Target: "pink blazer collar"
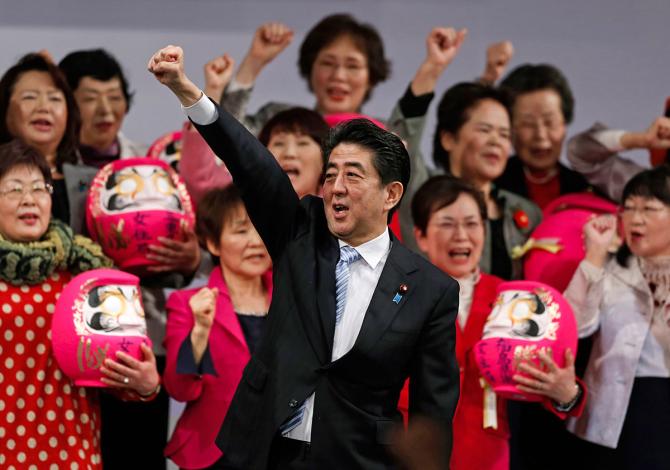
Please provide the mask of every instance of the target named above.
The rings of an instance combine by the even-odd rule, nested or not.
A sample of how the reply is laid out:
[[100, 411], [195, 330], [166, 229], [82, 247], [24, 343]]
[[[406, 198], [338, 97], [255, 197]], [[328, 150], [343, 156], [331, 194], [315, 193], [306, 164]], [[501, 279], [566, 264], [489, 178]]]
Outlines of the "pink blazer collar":
[[[218, 288], [219, 292], [217, 300], [217, 307], [215, 321], [222, 325], [232, 336], [248, 350], [245, 338], [232, 303], [229, 292], [222, 273], [220, 266], [215, 266], [210, 275], [208, 282], [207, 287], [212, 288]], [[270, 269], [262, 275], [263, 283], [267, 288], [268, 294], [268, 301], [271, 301], [273, 284], [272, 279], [272, 271]]]

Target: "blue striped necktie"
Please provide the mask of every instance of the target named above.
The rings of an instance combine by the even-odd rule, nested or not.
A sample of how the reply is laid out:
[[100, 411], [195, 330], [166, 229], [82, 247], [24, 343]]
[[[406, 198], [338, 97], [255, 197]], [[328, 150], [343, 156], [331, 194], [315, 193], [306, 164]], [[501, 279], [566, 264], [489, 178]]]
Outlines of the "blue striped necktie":
[[340, 250], [340, 258], [336, 266], [335, 272], [336, 276], [336, 326], [340, 321], [345, 308], [349, 277], [350, 273], [349, 269], [349, 265], [361, 258], [361, 255], [353, 248], [349, 246], [343, 246]]
[[[335, 269], [336, 305], [336, 325], [340, 322], [346, 303], [346, 298], [350, 273], [349, 265], [361, 258], [360, 252], [349, 246], [344, 246], [340, 248], [340, 257]], [[303, 402], [300, 406], [280, 427], [280, 432], [284, 435], [288, 433], [298, 426], [302, 422], [306, 409], [306, 402]]]

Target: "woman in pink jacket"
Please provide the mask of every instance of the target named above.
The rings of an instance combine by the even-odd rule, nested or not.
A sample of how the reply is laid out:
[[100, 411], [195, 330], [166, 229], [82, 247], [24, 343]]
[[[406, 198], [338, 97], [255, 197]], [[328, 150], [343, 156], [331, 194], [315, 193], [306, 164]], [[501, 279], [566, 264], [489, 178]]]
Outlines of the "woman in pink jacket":
[[188, 403], [165, 450], [165, 455], [183, 469], [200, 469], [212, 466], [222, 455], [214, 442], [242, 374], [243, 370], [261, 337], [271, 297], [272, 285], [271, 261], [264, 245], [249, 219], [236, 187], [229, 186], [224, 189], [216, 189], [206, 194], [198, 205], [197, 230], [202, 242], [213, 256], [218, 258], [219, 265], [212, 271], [207, 287], [178, 291], [172, 294], [167, 303], [168, 317], [165, 341], [167, 361], [164, 377], [165, 387], [174, 399]]

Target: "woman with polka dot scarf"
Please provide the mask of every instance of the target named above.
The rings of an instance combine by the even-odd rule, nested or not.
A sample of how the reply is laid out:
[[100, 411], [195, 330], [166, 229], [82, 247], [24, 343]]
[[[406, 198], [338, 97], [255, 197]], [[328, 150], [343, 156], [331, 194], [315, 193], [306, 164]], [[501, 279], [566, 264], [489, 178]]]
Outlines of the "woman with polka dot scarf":
[[[71, 229], [60, 221], [51, 219], [51, 173], [44, 157], [31, 147], [16, 140], [0, 145], [0, 469], [102, 469], [100, 454], [100, 418], [97, 392], [74, 385], [59, 368], [52, 354], [51, 343], [51, 320], [59, 293], [71, 276], [87, 270], [112, 265], [98, 246], [88, 239], [74, 235]], [[147, 347], [145, 358], [136, 368], [137, 386], [119, 396], [130, 399], [150, 395], [158, 388], [159, 378], [151, 352]], [[114, 369], [122, 366], [120, 361], [106, 361], [104, 370], [112, 378]]]

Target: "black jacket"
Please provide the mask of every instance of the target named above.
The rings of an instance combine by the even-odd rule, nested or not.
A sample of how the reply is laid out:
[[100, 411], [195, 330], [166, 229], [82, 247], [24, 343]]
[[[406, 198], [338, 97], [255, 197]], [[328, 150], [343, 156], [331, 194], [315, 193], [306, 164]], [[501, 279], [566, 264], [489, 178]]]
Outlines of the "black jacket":
[[[410, 377], [410, 415], [426, 415], [443, 424], [449, 437], [444, 443], [446, 454], [451, 450], [451, 422], [459, 394], [459, 374], [454, 352], [455, 342], [454, 324], [458, 308], [458, 284], [419, 256], [409, 251], [391, 234], [392, 246], [354, 347], [336, 362], [330, 362], [335, 325], [335, 268], [339, 255], [338, 240], [328, 231], [322, 198], [307, 196], [300, 202], [288, 178], [265, 147], [231, 116], [219, 108], [219, 119], [210, 125], [197, 127], [210, 146], [225, 162], [240, 190], [250, 217], [266, 245], [274, 263], [274, 289], [264, 337], [245, 370], [217, 440], [226, 465], [242, 469], [263, 469], [267, 467], [270, 447], [279, 427], [305, 399], [315, 392], [311, 455], [319, 469], [394, 469], [388, 450], [390, 427], [402, 421], [396, 407], [405, 378]], [[398, 304], [392, 301], [402, 283], [409, 288]]]
[[[513, 156], [508, 161], [505, 170], [501, 176], [495, 181], [495, 185], [500, 188], [517, 194], [525, 198], [529, 198], [528, 191], [521, 161], [517, 156]], [[560, 163], [559, 164], [559, 183], [561, 195], [570, 193], [586, 191], [591, 187], [582, 175]]]

